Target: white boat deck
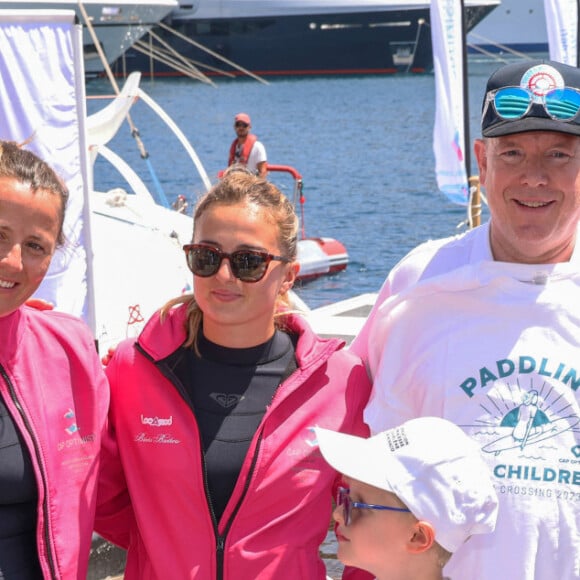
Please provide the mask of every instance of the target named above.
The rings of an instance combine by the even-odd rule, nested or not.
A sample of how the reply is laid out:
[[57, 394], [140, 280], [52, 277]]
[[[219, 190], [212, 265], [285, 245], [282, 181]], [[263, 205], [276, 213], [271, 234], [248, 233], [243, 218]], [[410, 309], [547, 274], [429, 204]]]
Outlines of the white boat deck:
[[311, 310], [307, 310], [298, 303], [297, 307], [305, 311], [304, 315], [316, 333], [323, 337], [335, 337], [343, 339], [349, 345], [362, 327], [376, 300], [378, 293], [366, 293], [347, 299]]

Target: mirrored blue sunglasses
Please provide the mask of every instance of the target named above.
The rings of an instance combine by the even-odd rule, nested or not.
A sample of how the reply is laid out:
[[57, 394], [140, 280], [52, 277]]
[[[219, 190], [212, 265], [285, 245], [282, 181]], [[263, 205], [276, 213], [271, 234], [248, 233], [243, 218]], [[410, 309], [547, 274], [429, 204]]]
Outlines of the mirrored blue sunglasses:
[[552, 119], [567, 122], [574, 120], [580, 111], [580, 90], [568, 87], [554, 89], [541, 96], [540, 101], [532, 92], [525, 88], [513, 86], [493, 90], [488, 92], [482, 114], [482, 120], [485, 116], [490, 103], [492, 103], [497, 115], [504, 120], [517, 120], [527, 115], [533, 104], [540, 104], [544, 109], [547, 115]]
[[336, 502], [337, 506], [342, 507], [343, 511], [343, 517], [345, 526], [349, 526], [351, 522], [352, 509], [362, 509], [383, 510], [401, 512], [406, 512], [410, 513], [410, 509], [373, 504], [369, 504], [360, 502], [352, 501], [350, 497], [350, 489], [343, 487], [339, 487], [338, 489]]

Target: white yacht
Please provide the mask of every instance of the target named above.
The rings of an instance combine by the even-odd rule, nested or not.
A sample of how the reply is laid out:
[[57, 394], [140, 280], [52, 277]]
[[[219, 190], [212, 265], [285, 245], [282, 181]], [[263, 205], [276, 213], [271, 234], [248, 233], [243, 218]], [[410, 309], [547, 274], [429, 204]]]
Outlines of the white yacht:
[[69, 0], [0, 0], [0, 9], [32, 9], [36, 10], [57, 9], [75, 10], [79, 23], [83, 23], [83, 39], [85, 62], [85, 75], [90, 76], [98, 75], [105, 68], [90, 30], [85, 18], [86, 14], [107, 62], [111, 64], [148, 31], [178, 6], [177, 0]]
[[545, 15], [544, 0], [502, 0], [500, 5], [495, 10], [472, 29], [466, 38], [472, 53], [509, 55], [510, 53], [515, 56], [522, 55], [547, 54], [549, 49]]

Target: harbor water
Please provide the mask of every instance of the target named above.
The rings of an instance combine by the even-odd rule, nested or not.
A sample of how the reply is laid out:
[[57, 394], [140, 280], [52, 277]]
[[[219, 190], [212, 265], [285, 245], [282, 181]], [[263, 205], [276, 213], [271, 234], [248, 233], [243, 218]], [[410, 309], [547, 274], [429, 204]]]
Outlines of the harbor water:
[[[351, 262], [342, 273], [303, 284], [297, 292], [309, 306], [316, 307], [363, 293], [378, 291], [388, 271], [411, 249], [427, 239], [453, 235], [466, 229], [458, 225], [466, 219], [466, 208], [448, 202], [436, 186], [432, 140], [435, 105], [435, 88], [433, 75], [401, 75], [380, 77], [278, 79], [266, 85], [250, 79], [218, 80], [215, 87], [184, 79], [143, 80], [140, 87], [165, 110], [190, 140], [212, 182], [225, 166], [233, 135], [233, 115], [246, 111], [252, 118], [253, 131], [265, 145], [270, 163], [292, 165], [304, 176], [304, 228], [307, 236], [334, 237], [346, 246]], [[133, 166], [153, 191], [162, 190], [171, 203], [180, 193], [193, 205], [198, 195], [204, 191], [203, 183], [178, 141], [142, 101], [131, 109], [131, 118], [146, 151], [145, 160], [128, 126], [122, 129], [109, 146]], [[498, 63], [470, 66], [469, 84], [470, 134], [472, 140], [480, 135], [478, 126], [485, 80]], [[102, 108], [113, 91], [107, 79], [90, 80], [87, 87], [88, 103], [88, 113]], [[95, 168], [95, 184], [100, 191], [126, 186], [106, 162], [98, 161]], [[337, 548], [331, 530], [322, 549], [330, 577], [340, 578], [341, 566], [334, 556]], [[283, 177], [274, 177], [277, 184], [291, 196], [294, 182]], [[472, 159], [472, 175], [478, 174]]]
[[[302, 175], [304, 184], [304, 228], [307, 236], [332, 237], [344, 243], [351, 261], [345, 272], [305, 284], [297, 291], [309, 306], [315, 307], [362, 293], [377, 291], [389, 270], [405, 253], [424, 240], [455, 234], [463, 229], [456, 227], [466, 218], [466, 208], [451, 203], [437, 190], [432, 143], [435, 102], [434, 75], [395, 75], [380, 77], [276, 79], [265, 85], [253, 80], [216, 80], [216, 88], [186, 79], [142, 80], [141, 88], [165, 110], [189, 139], [212, 182], [226, 165], [230, 143], [234, 137], [233, 119], [236, 112], [245, 111], [252, 117], [252, 129], [265, 145], [270, 163], [294, 166]], [[170, 202], [182, 193], [192, 204], [205, 188], [193, 165], [178, 141], [141, 100], [130, 110], [133, 124], [149, 157], [144, 160], [127, 124], [109, 145], [136, 169], [153, 191], [157, 191], [156, 179]], [[478, 126], [485, 80], [496, 65], [474, 65], [469, 77], [471, 138], [480, 137]], [[102, 190], [127, 186], [105, 160], [96, 162], [95, 185]], [[99, 79], [88, 82], [87, 95], [104, 97], [113, 93], [108, 80]], [[272, 174], [272, 178], [289, 196], [293, 190], [292, 179]], [[104, 106], [106, 97], [88, 101], [89, 113]], [[473, 160], [473, 174], [478, 174]]]

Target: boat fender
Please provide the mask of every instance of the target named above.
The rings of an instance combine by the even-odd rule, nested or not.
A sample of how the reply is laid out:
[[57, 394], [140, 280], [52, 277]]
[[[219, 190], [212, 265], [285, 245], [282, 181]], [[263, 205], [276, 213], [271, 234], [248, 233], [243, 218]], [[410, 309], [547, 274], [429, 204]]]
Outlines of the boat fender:
[[41, 311], [50, 310], [54, 310], [54, 305], [42, 299], [38, 298], [29, 298], [25, 303], [28, 307], [34, 308]]
[[107, 194], [108, 196], [106, 200], [107, 205], [114, 207], [121, 207], [126, 205], [127, 192], [120, 188], [115, 188], [108, 191]]

